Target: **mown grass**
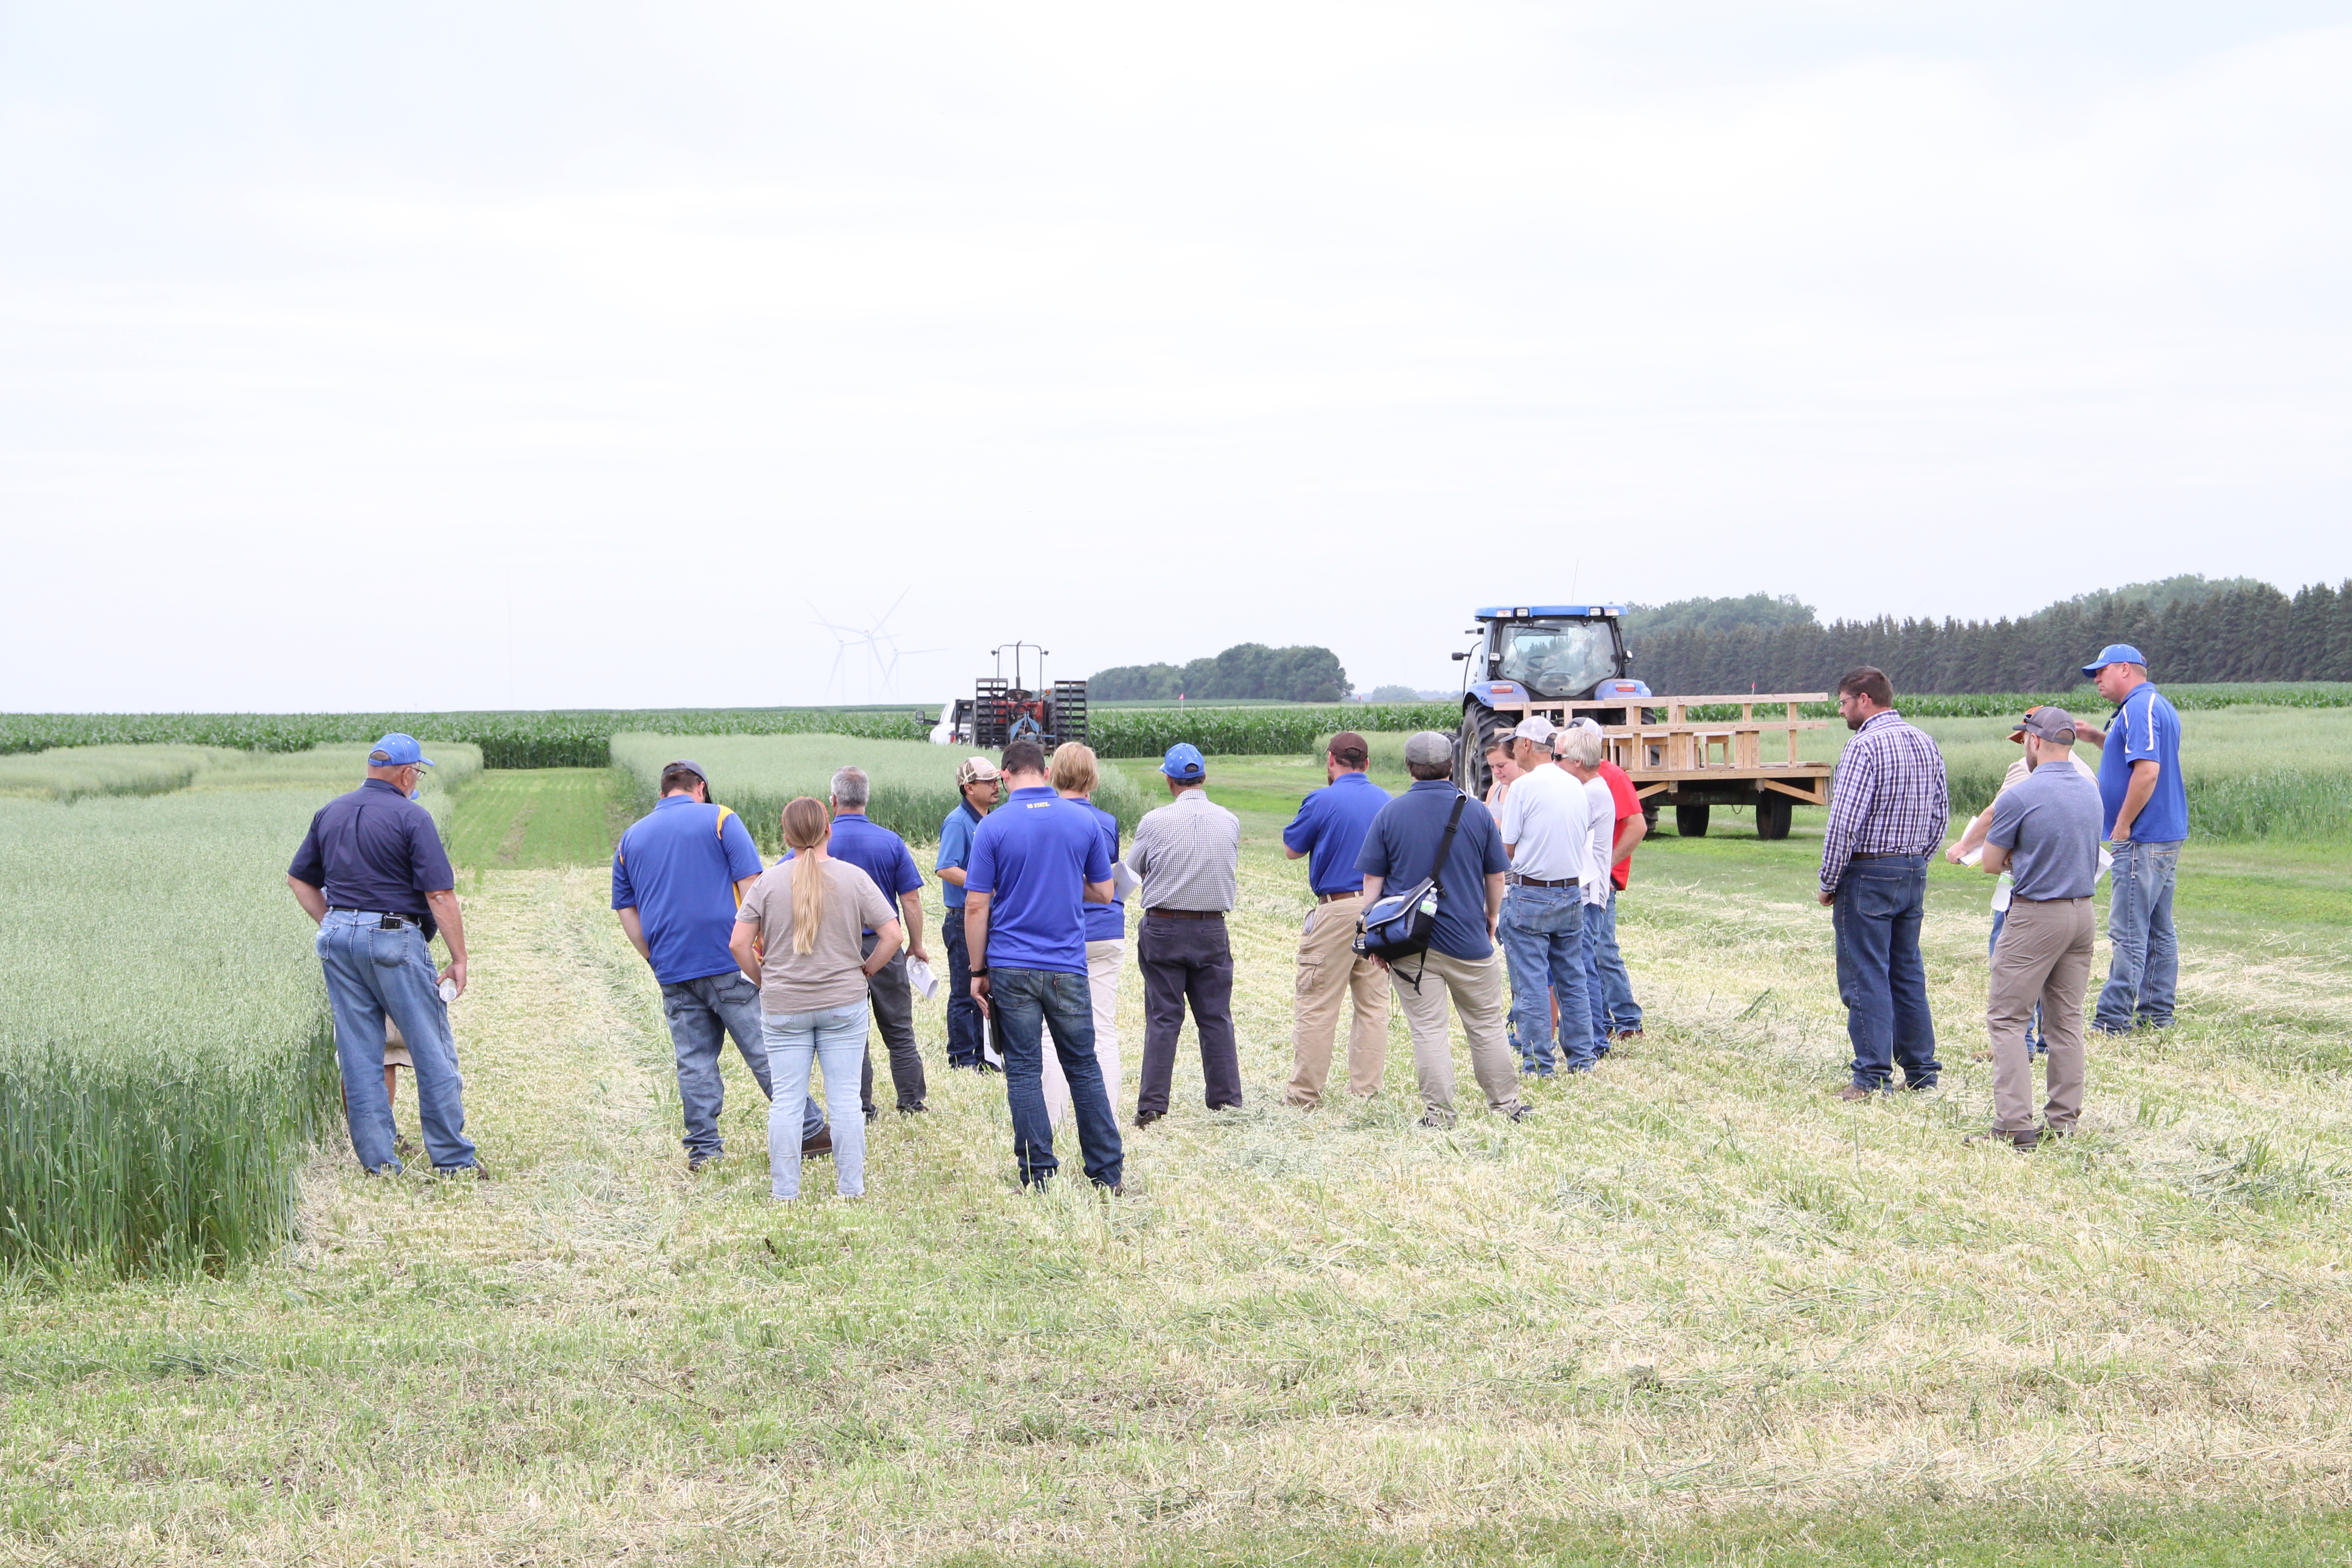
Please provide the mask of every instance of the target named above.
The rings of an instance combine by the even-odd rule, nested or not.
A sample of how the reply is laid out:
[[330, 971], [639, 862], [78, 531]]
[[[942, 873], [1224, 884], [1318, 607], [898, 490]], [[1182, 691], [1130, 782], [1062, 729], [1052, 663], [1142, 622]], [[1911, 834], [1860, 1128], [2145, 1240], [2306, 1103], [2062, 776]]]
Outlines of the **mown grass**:
[[457, 799], [448, 817], [444, 839], [454, 865], [470, 869], [554, 867], [593, 864], [610, 855], [619, 825], [626, 822], [629, 780], [612, 769], [488, 770]]
[[[736, 1067], [724, 1128], [738, 1160], [688, 1179], [654, 986], [605, 910], [604, 869], [486, 871], [472, 903], [474, 987], [456, 1009], [474, 1129], [499, 1181], [363, 1180], [331, 1150], [311, 1167], [293, 1258], [205, 1283], [18, 1280], [0, 1294], [0, 1554], [21, 1561], [561, 1563], [2331, 1562], [2352, 1488], [2352, 1303], [2340, 1282], [2352, 1196], [2352, 894], [2324, 855], [2248, 845], [2184, 857], [2182, 1026], [2097, 1046], [2083, 1137], [2031, 1158], [1960, 1142], [1989, 1113], [1989, 1069], [1976, 1064], [1989, 879], [1938, 868], [1926, 940], [1948, 1070], [1937, 1095], [1846, 1108], [1828, 1097], [1845, 1054], [1824, 915], [1806, 900], [1817, 840], [1664, 839], [1642, 851], [1623, 928], [1651, 1032], [1591, 1080], [1536, 1088], [1537, 1121], [1417, 1133], [1401, 1027], [1381, 1099], [1300, 1117], [1272, 1103], [1288, 1064], [1289, 950], [1307, 900], [1269, 837], [1311, 777], [1303, 760], [1214, 758], [1212, 777], [1277, 805], [1247, 811], [1236, 998], [1249, 1105], [1212, 1117], [1183, 1055], [1170, 1120], [1129, 1138], [1130, 1195], [1109, 1205], [1074, 1187], [1027, 1199], [1013, 1186], [1000, 1084], [940, 1072], [928, 1117], [877, 1123], [866, 1202], [772, 1205], [759, 1158], [765, 1109]], [[1121, 996], [1131, 1111], [1140, 1008], [1131, 971]], [[2305, 904], [2274, 928], [2250, 890], [2275, 883]], [[940, 1011], [918, 1016], [936, 1067]]]

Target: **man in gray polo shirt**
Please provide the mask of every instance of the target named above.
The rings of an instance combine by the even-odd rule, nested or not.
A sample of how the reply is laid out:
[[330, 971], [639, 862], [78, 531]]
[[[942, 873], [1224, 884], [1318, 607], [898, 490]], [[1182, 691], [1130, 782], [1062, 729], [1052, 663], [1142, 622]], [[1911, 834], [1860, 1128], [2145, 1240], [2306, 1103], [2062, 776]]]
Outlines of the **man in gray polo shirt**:
[[1234, 971], [1225, 918], [1237, 899], [1238, 816], [1207, 799], [1205, 763], [1196, 747], [1180, 742], [1166, 752], [1161, 770], [1172, 801], [1143, 816], [1127, 856], [1127, 865], [1140, 879], [1144, 910], [1136, 952], [1145, 987], [1145, 1037], [1136, 1126], [1146, 1127], [1164, 1117], [1169, 1106], [1173, 1067], [1188, 999], [1201, 1049], [1206, 1104], [1212, 1110], [1240, 1108], [1243, 1100], [1231, 1003]]
[[[2029, 713], [2023, 730], [2030, 774], [1996, 799], [1981, 866], [1990, 875], [2009, 871], [2014, 880], [2011, 905], [1992, 954], [1988, 1016], [1995, 1069], [1995, 1121], [1990, 1132], [1977, 1136], [2030, 1150], [2044, 1136], [2064, 1136], [2074, 1131], [2084, 1093], [2084, 1004], [2093, 952], [2092, 896], [2097, 875], [2104, 815], [2098, 788], [2071, 764], [2076, 722], [2062, 709], [2046, 705]], [[2039, 1001], [2047, 1053], [2044, 1127], [2034, 1126], [2026, 1024]]]

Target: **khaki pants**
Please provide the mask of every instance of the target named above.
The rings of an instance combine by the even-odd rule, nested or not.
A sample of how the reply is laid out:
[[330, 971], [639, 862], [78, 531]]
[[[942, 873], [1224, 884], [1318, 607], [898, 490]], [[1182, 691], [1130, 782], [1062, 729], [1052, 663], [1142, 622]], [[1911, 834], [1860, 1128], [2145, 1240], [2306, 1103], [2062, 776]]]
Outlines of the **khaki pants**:
[[[1517, 1073], [1506, 1033], [1503, 1005], [1504, 958], [1498, 950], [1481, 960], [1464, 960], [1431, 951], [1391, 965], [1397, 1000], [1411, 1029], [1417, 1082], [1428, 1121], [1445, 1127], [1454, 1124], [1454, 1074], [1446, 1015], [1446, 999], [1450, 993], [1467, 1039], [1474, 1075], [1494, 1112], [1509, 1112], [1519, 1105]], [[1408, 979], [1419, 976], [1417, 989]]]
[[[1096, 1056], [1108, 1096], [1114, 1107], [1118, 1101], [1123, 1064], [1115, 1027], [1118, 984], [1126, 946], [1122, 939], [1087, 942], [1087, 972]], [[1043, 1090], [1051, 1128], [1060, 1128], [1071, 1105], [1067, 1081], [1055, 1052], [1047, 1048], [1043, 1056]]]
[[1322, 902], [1308, 916], [1300, 939], [1297, 961], [1294, 1029], [1294, 1069], [1286, 1098], [1295, 1106], [1312, 1107], [1321, 1102], [1328, 1080], [1342, 1004], [1353, 1001], [1348, 1048], [1349, 1092], [1362, 1099], [1378, 1093], [1384, 1072], [1388, 1019], [1388, 987], [1378, 963], [1352, 953], [1351, 945], [1363, 902], [1360, 892]]
[[2012, 900], [1991, 959], [1988, 1022], [1994, 1060], [1995, 1131], [2023, 1133], [2034, 1128], [2032, 1072], [2026, 1042], [2027, 1020], [2039, 1001], [2047, 1051], [2045, 1122], [2053, 1131], [2071, 1131], [2080, 1112], [2085, 1084], [2084, 1003], [2093, 954], [2094, 915], [2091, 899], [2037, 901]]

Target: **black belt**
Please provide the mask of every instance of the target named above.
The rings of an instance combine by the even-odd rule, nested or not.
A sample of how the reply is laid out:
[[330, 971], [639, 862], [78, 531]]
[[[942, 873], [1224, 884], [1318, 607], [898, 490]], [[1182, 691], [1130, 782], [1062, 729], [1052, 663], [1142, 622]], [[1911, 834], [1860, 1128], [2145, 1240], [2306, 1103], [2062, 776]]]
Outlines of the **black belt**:
[[1192, 910], [1165, 908], [1155, 908], [1145, 910], [1148, 917], [1186, 920], [1223, 920], [1225, 911], [1219, 910]]
[[1871, 860], [1885, 858], [1924, 858], [1927, 852], [1891, 852], [1856, 853], [1848, 857], [1852, 860]]
[[[424, 917], [382, 912], [378, 929], [397, 930], [411, 926], [423, 930]], [[331, 905], [328, 912], [362, 914], [381, 912]]]
[[1507, 885], [1548, 888], [1572, 888], [1579, 886], [1579, 879], [1574, 878], [1552, 880], [1526, 877], [1515, 872], [1507, 872], [1506, 877]]
[[1325, 892], [1317, 894], [1318, 903], [1327, 903], [1339, 900], [1362, 897], [1362, 889], [1359, 889], [1338, 892]]

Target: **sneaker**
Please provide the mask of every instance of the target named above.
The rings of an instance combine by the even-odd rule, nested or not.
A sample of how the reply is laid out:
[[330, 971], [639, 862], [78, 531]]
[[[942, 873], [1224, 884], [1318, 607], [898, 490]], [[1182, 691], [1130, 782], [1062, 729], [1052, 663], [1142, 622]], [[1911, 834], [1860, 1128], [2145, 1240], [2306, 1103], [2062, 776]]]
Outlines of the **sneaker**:
[[1990, 1048], [1981, 1048], [1971, 1052], [1970, 1060], [1979, 1063], [1993, 1061], [1995, 1053]]
[[909, 1105], [900, 1105], [896, 1108], [899, 1114], [906, 1115], [922, 1114], [928, 1111], [927, 1105], [919, 1103]]
[[394, 1146], [396, 1154], [404, 1157], [410, 1157], [416, 1153], [418, 1146], [403, 1131], [395, 1135]]
[[1920, 1093], [1935, 1089], [1938, 1087], [1939, 1079], [1932, 1078], [1917, 1080], [1907, 1080], [1901, 1086], [1906, 1092]]
[[1622, 1031], [1612, 1030], [1609, 1037], [1617, 1044], [1624, 1044], [1641, 1041], [1643, 1037], [1643, 1031], [1639, 1028]]
[[1454, 1124], [1452, 1121], [1442, 1121], [1432, 1115], [1424, 1114], [1415, 1124], [1420, 1130], [1450, 1131], [1454, 1130]]
[[1134, 1120], [1133, 1125], [1139, 1129], [1146, 1128], [1161, 1120], [1165, 1113], [1160, 1111], [1139, 1111]]
[[1513, 1123], [1524, 1122], [1532, 1119], [1536, 1113], [1534, 1107], [1522, 1103], [1515, 1106], [1506, 1113], [1507, 1119]]
[[834, 1149], [834, 1142], [829, 1126], [804, 1139], [802, 1148], [803, 1158], [831, 1154]]
[[2013, 1132], [1994, 1129], [1969, 1135], [1963, 1141], [1968, 1146], [1984, 1143], [2007, 1143], [2020, 1152], [2032, 1152], [2044, 1137], [2043, 1129], [2035, 1128], [2021, 1131]]
[[1851, 1083], [1835, 1090], [1836, 1098], [1845, 1102], [1856, 1102], [1872, 1099], [1881, 1091]]

